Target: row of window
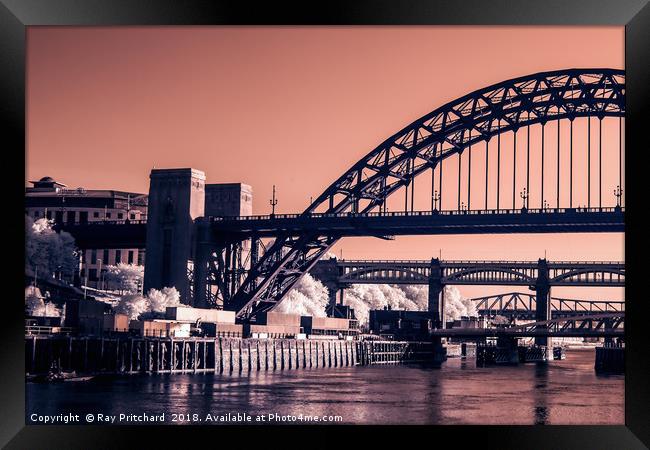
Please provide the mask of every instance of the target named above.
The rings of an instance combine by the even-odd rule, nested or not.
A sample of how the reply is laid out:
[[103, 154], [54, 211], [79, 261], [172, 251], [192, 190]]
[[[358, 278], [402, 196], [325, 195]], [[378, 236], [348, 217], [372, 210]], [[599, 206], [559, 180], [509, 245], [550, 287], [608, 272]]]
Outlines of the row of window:
[[[134, 250], [126, 250], [116, 249], [114, 252], [114, 264], [118, 264], [124, 262], [128, 264], [135, 264], [135, 254]], [[107, 265], [109, 264], [109, 250], [107, 249], [99, 250], [93, 248], [90, 252], [90, 259], [89, 263], [96, 266], [99, 262], [99, 253], [101, 250], [101, 258], [102, 264]], [[137, 264], [142, 266], [143, 262], [144, 251], [140, 251], [138, 254], [138, 259]], [[82, 263], [87, 263], [86, 257], [85, 253], [82, 253]], [[123, 261], [123, 256], [126, 252], [126, 261]]]
[[[50, 220], [54, 219], [56, 223], [88, 223], [89, 213], [88, 211], [77, 211], [49, 210], [39, 211], [37, 210], [33, 212], [33, 217], [37, 219], [44, 217]], [[114, 219], [121, 220], [125, 220], [127, 214], [122, 212], [117, 212], [115, 217], [112, 212], [105, 212], [93, 211], [92, 218], [100, 220], [109, 220]], [[129, 220], [136, 220], [136, 213], [129, 213]], [[77, 219], [77, 212], [79, 213], [78, 220]], [[29, 215], [28, 210], [25, 214]]]

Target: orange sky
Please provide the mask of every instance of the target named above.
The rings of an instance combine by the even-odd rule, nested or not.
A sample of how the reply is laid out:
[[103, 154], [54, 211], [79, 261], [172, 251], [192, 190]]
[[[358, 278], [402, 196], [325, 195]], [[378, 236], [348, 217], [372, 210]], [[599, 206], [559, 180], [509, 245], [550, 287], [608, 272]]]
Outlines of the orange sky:
[[[147, 192], [150, 168], [193, 167], [206, 172], [208, 182], [244, 182], [253, 186], [255, 214], [268, 213], [271, 186], [276, 183], [278, 195], [277, 212], [300, 212], [339, 175], [390, 135], [439, 106], [469, 92], [506, 79], [541, 71], [578, 67], [624, 68], [624, 27], [448, 27], [422, 26], [418, 27], [132, 27], [88, 28], [29, 27], [28, 33], [26, 181], [48, 175], [72, 187], [105, 188]], [[426, 259], [441, 253], [445, 259], [535, 259], [547, 253], [548, 259], [595, 260], [623, 260], [623, 234], [563, 235], [404, 236], [389, 242], [371, 238], [344, 238], [333, 250], [347, 258]], [[559, 289], [556, 296], [619, 298], [622, 289]], [[605, 127], [605, 168], [617, 163], [613, 146], [618, 143], [613, 121]], [[618, 180], [605, 174], [602, 203], [610, 205], [615, 201], [610, 189]], [[415, 209], [427, 209], [430, 197], [430, 186], [423, 180]], [[451, 179], [443, 199], [447, 207], [456, 207], [456, 187]], [[511, 206], [512, 191], [501, 193], [502, 206]], [[547, 126], [547, 139], [554, 146], [556, 125]], [[482, 205], [482, 191], [472, 189], [472, 202]], [[579, 185], [573, 195], [579, 204], [587, 189]], [[554, 183], [549, 181], [546, 190], [549, 200], [555, 199]], [[388, 204], [394, 210], [404, 203], [401, 195]], [[495, 291], [462, 288], [466, 295]], [[481, 170], [479, 156], [472, 161], [472, 173]], [[503, 148], [512, 149], [511, 136], [503, 136]], [[548, 164], [554, 168], [554, 147], [550, 147]], [[444, 167], [452, 178], [457, 162]], [[513, 176], [505, 164], [502, 174], [503, 179]], [[511, 151], [503, 151], [504, 162], [511, 158]], [[575, 132], [584, 134], [584, 126], [577, 124]], [[540, 199], [531, 197], [532, 208]]]

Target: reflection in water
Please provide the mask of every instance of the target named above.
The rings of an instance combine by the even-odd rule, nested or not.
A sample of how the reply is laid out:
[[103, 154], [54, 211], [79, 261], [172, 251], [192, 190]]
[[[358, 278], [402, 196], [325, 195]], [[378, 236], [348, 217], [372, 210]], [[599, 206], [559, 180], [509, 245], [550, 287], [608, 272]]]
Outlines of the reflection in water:
[[534, 389], [532, 390], [536, 398], [535, 404], [534, 423], [536, 425], [543, 425], [547, 423], [548, 417], [548, 409], [546, 403], [546, 394], [548, 377], [549, 363], [535, 363]]
[[27, 414], [89, 413], [120, 414], [159, 413], [208, 414], [246, 413], [252, 415], [275, 413], [283, 415], [341, 415], [345, 423], [370, 424], [624, 424], [624, 376], [597, 376], [594, 371], [594, 351], [570, 351], [565, 360], [505, 367], [477, 367], [474, 360], [450, 359], [439, 369], [408, 366], [307, 369], [289, 371], [253, 372], [249, 374], [220, 375], [200, 374], [123, 377], [99, 379], [84, 383], [27, 384]]

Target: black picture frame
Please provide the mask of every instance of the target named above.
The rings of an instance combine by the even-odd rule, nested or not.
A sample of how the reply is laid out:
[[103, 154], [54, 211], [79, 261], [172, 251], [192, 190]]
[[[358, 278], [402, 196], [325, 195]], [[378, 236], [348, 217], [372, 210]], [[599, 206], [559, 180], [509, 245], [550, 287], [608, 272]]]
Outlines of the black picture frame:
[[[648, 116], [650, 80], [650, 7], [647, 0], [498, 0], [392, 1], [386, 0], [305, 2], [300, 5], [268, 2], [255, 5], [242, 1], [160, 0], [0, 0], [0, 59], [2, 66], [0, 82], [4, 159], [11, 164], [3, 175], [12, 205], [3, 218], [10, 248], [4, 255], [13, 258], [24, 254], [23, 242], [17, 238], [24, 230], [23, 220], [25, 128], [25, 73], [26, 27], [44, 25], [112, 26], [119, 25], [442, 25], [625, 25], [626, 107], [626, 262], [626, 333], [625, 426], [485, 426], [417, 427], [364, 427], [363, 438], [391, 435], [409, 445], [440, 445], [450, 442], [499, 448], [544, 448], [633, 449], [650, 447], [650, 356], [647, 330], [648, 304], [641, 290], [643, 254], [640, 243], [643, 231], [642, 185], [641, 178], [644, 130], [643, 117]], [[145, 435], [149, 448], [164, 447], [176, 442], [180, 445], [231, 445], [238, 440], [244, 446], [257, 445], [250, 441], [258, 438], [265, 445], [338, 445], [360, 435], [356, 427], [315, 428], [326, 440], [306, 435], [315, 427], [275, 427], [242, 429], [237, 427], [193, 427], [59, 426], [25, 426], [24, 331], [23, 327], [22, 286], [10, 280], [23, 278], [21, 264], [15, 263], [6, 272], [9, 287], [5, 301], [5, 314], [1, 328], [2, 405], [0, 409], [0, 444], [10, 448], [112, 448], [131, 447]]]

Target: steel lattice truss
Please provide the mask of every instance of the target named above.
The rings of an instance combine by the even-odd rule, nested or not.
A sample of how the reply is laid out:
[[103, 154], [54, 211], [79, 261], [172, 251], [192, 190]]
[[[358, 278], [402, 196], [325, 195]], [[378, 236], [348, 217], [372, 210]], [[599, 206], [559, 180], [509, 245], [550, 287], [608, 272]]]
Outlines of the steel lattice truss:
[[511, 332], [533, 332], [539, 330], [546, 330], [556, 332], [615, 330], [624, 330], [625, 312], [619, 312], [617, 313], [608, 313], [592, 314], [564, 317], [560, 317], [545, 321], [534, 322], [511, 327], [507, 330]]
[[[368, 212], [380, 208], [389, 196], [402, 187], [407, 186], [421, 173], [434, 169], [444, 159], [461, 152], [466, 148], [505, 132], [514, 131], [524, 126], [564, 119], [572, 120], [578, 117], [622, 117], [625, 111], [625, 77], [623, 71], [610, 69], [572, 69], [536, 74], [506, 81], [471, 93], [441, 107], [412, 123], [386, 140], [363, 158], [325, 190], [303, 213], [307, 214], [318, 211], [328, 213], [355, 212]], [[227, 308], [238, 311], [239, 318], [249, 318], [259, 311], [272, 310], [290, 289], [340, 237], [333, 233], [328, 235], [306, 234], [298, 236], [280, 235], [259, 260], [253, 262], [247, 277], [230, 300]]]
[[[469, 299], [474, 303], [476, 309], [493, 315], [501, 315], [508, 312], [535, 312], [536, 304], [536, 295], [527, 293], [516, 292], [506, 293]], [[591, 300], [569, 299], [550, 297], [550, 307], [552, 313], [570, 313], [583, 314], [613, 312], [625, 312], [625, 302], [616, 300]]]

